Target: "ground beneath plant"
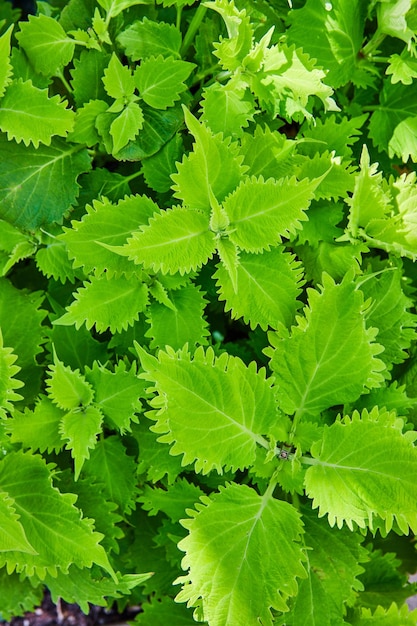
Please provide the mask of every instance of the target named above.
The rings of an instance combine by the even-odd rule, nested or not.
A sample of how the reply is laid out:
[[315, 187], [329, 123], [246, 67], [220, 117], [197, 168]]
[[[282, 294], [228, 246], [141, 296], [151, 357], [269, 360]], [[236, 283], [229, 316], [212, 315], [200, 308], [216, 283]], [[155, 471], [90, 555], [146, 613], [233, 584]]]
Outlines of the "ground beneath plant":
[[121, 614], [115, 610], [107, 609], [97, 606], [91, 606], [88, 615], [84, 614], [76, 604], [69, 604], [63, 601], [57, 606], [52, 602], [49, 592], [46, 592], [41, 606], [33, 612], [24, 614], [24, 616], [12, 618], [9, 622], [0, 621], [0, 626], [97, 626], [102, 625], [123, 626], [127, 626], [127, 620], [133, 620], [140, 611], [140, 607], [132, 607]]

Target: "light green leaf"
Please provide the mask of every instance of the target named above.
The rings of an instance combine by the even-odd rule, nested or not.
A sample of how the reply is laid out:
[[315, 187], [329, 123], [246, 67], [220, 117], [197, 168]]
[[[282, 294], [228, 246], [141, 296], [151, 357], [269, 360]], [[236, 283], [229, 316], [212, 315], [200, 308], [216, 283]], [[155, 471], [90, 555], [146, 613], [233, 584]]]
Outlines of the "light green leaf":
[[240, 137], [243, 131], [253, 119], [255, 108], [251, 97], [246, 92], [246, 85], [235, 85], [231, 80], [228, 84], [222, 85], [215, 83], [205, 90], [203, 94], [202, 107], [202, 121], [206, 122], [214, 133], [222, 132], [224, 137], [230, 136], [235, 137]]
[[227, 29], [228, 38], [221, 38], [220, 42], [214, 44], [215, 50], [214, 54], [218, 57], [223, 68], [232, 72], [237, 69], [248, 54], [252, 45], [253, 30], [249, 15], [247, 15], [246, 9], [238, 10], [233, 1], [227, 2], [224, 0], [218, 0], [211, 2], [205, 2], [204, 5], [220, 14], [224, 21]]
[[24, 529], [19, 521], [19, 517], [16, 513], [15, 509], [13, 505], [13, 500], [5, 493], [0, 493], [0, 523], [2, 530], [0, 541], [0, 552], [14, 551], [32, 554], [37, 554], [28, 541]]
[[143, 126], [144, 118], [141, 107], [135, 102], [129, 102], [123, 110], [113, 122], [110, 127], [110, 134], [113, 139], [113, 152], [118, 153], [127, 143], [135, 138]]
[[237, 290], [234, 289], [227, 271], [220, 264], [213, 277], [217, 282], [220, 300], [225, 300], [225, 307], [226, 311], [230, 310], [233, 318], [243, 317], [244, 321], [253, 329], [258, 325], [265, 331], [268, 327], [277, 328], [281, 323], [288, 327], [293, 322], [297, 307], [297, 297], [301, 294], [302, 278], [302, 269], [299, 262], [295, 261], [294, 255], [284, 252], [283, 247], [277, 247], [257, 255], [242, 252], [239, 257], [239, 264], [237, 268]]
[[323, 274], [323, 286], [318, 290], [308, 289], [309, 304], [304, 310], [304, 316], [297, 317], [297, 326], [293, 326], [290, 333], [270, 333], [270, 340], [275, 350], [268, 349], [268, 354], [271, 358], [271, 367], [275, 373], [281, 407], [290, 414], [295, 412], [299, 415], [317, 415], [326, 408], [356, 400], [365, 390], [379, 385], [383, 379], [381, 373], [385, 368], [383, 362], [375, 356], [381, 352], [381, 346], [374, 342], [378, 330], [366, 328], [363, 312], [363, 297], [347, 275], [341, 284], [336, 284], [327, 274]]
[[3, 336], [0, 325], [0, 418], [6, 418], [6, 411], [11, 411], [13, 407], [12, 403], [21, 400], [22, 396], [15, 391], [23, 386], [24, 383], [14, 377], [19, 372], [21, 368], [14, 364], [17, 358], [12, 349], [4, 346], [3, 343]]
[[40, 606], [43, 596], [43, 586], [40, 582], [34, 585], [34, 580], [14, 573], [7, 572], [7, 568], [3, 567], [0, 571], [0, 596], [2, 600], [1, 615], [4, 620], [10, 620], [17, 615], [23, 615], [24, 612], [29, 612], [34, 611], [36, 607]]
[[140, 626], [165, 626], [169, 622], [173, 623], [177, 626], [195, 626], [195, 622], [192, 611], [182, 604], [178, 604], [169, 596], [165, 595], [159, 600], [152, 598], [151, 602], [144, 602], [142, 605], [142, 612], [137, 615], [135, 619], [136, 623]]
[[287, 139], [284, 134], [277, 131], [271, 131], [268, 126], [257, 125], [253, 134], [245, 133], [242, 138], [242, 152], [244, 155], [244, 163], [249, 169], [248, 174], [255, 176], [262, 176], [266, 180], [270, 178], [279, 179], [292, 175], [297, 163], [297, 157], [295, 153], [297, 145], [295, 141]]
[[79, 370], [74, 371], [59, 360], [54, 351], [54, 364], [49, 366], [48, 373], [49, 377], [46, 382], [48, 395], [60, 409], [68, 410], [85, 407], [91, 403], [94, 397], [94, 392], [91, 386], [86, 380]]
[[389, 64], [386, 71], [387, 75], [391, 76], [391, 83], [394, 84], [400, 82], [405, 85], [412, 85], [413, 79], [417, 78], [417, 62], [408, 54], [403, 54], [401, 56], [397, 54], [392, 54], [389, 58]]
[[83, 106], [78, 108], [75, 114], [74, 127], [68, 136], [68, 141], [85, 144], [90, 147], [99, 143], [100, 138], [96, 128], [96, 119], [98, 115], [104, 112], [108, 109], [107, 103], [102, 100], [91, 100]]
[[9, 140], [15, 139], [19, 144], [22, 140], [27, 147], [31, 142], [36, 149], [42, 143], [49, 146], [54, 135], [64, 137], [73, 129], [75, 115], [73, 111], [66, 108], [67, 102], [62, 100], [58, 95], [49, 98], [47, 89], [41, 90], [34, 86], [31, 81], [23, 82], [20, 78], [18, 81], [14, 81], [9, 85], [1, 102], [0, 111], [0, 131], [6, 132]]
[[124, 254], [137, 263], [142, 263], [147, 268], [172, 274], [179, 272], [183, 274], [195, 270], [205, 264], [215, 251], [215, 235], [209, 229], [208, 217], [203, 213], [180, 207], [176, 207], [155, 214], [149, 221], [149, 225], [142, 227], [140, 231], [135, 232], [122, 249]]
[[190, 572], [176, 582], [183, 582], [182, 591], [175, 597], [178, 602], [188, 601], [189, 606], [201, 606], [204, 619], [212, 626], [228, 626], [232, 624], [254, 624], [258, 622], [268, 626], [273, 624], [270, 608], [287, 611], [287, 597], [296, 595], [298, 588], [296, 578], [305, 576], [303, 551], [299, 542], [302, 532], [302, 525], [298, 512], [288, 503], [274, 499], [268, 492], [263, 497], [248, 486], [231, 483], [210, 497], [201, 498], [203, 503], [196, 506], [197, 512], [191, 511], [192, 518], [181, 522], [189, 532], [188, 536], [179, 543], [179, 548], [186, 553], [181, 564]]
[[85, 462], [83, 470], [85, 475], [92, 478], [103, 487], [108, 499], [118, 505], [119, 509], [122, 513], [128, 513], [136, 507], [137, 487], [137, 480], [136, 475], [137, 465], [134, 457], [128, 455], [119, 436], [112, 436], [100, 440], [92, 451], [89, 459]]
[[147, 312], [150, 328], [145, 335], [152, 338], [149, 346], [153, 349], [158, 347], [164, 348], [167, 344], [176, 350], [181, 348], [187, 343], [191, 348], [196, 345], [206, 345], [209, 332], [207, 323], [203, 316], [203, 312], [207, 302], [199, 289], [193, 283], [170, 293], [171, 308], [157, 302], [152, 303], [149, 307]]
[[11, 25], [8, 29], [0, 38], [0, 99], [4, 94], [5, 90], [11, 80], [11, 77], [13, 73], [13, 69], [12, 65], [10, 61], [10, 45], [11, 37], [14, 25]]
[[54, 576], [58, 570], [66, 572], [72, 563], [81, 568], [90, 567], [95, 563], [114, 575], [103, 548], [99, 543], [102, 537], [99, 533], [94, 532], [92, 522], [82, 518], [80, 512], [74, 505], [77, 496], [70, 494], [62, 494], [52, 486], [52, 477], [50, 468], [40, 456], [19, 452], [10, 452], [0, 461], [0, 480], [3, 489], [14, 502], [13, 506], [20, 517], [20, 522], [25, 532], [27, 540], [34, 550], [33, 554], [11, 551], [0, 555], [0, 568], [6, 564], [9, 572], [22, 572], [32, 577], [36, 575], [43, 578], [47, 572]]
[[75, 461], [74, 474], [75, 481], [77, 481], [84, 463], [86, 459], [90, 458], [90, 449], [94, 448], [97, 441], [97, 437], [102, 431], [102, 424], [103, 416], [100, 410], [95, 406], [88, 406], [80, 410], [73, 410], [67, 413], [63, 418], [60, 425], [60, 433], [64, 441], [66, 441], [66, 448], [71, 450], [71, 455]]
[[179, 53], [181, 45], [181, 32], [175, 25], [160, 21], [152, 21], [145, 17], [140, 21], [136, 21], [118, 35], [117, 40], [125, 50], [125, 54], [133, 61], [136, 61], [158, 56], [179, 58]]
[[58, 452], [62, 449], [64, 444], [59, 432], [59, 426], [65, 412], [53, 403], [51, 399], [41, 394], [38, 398], [35, 406], [33, 410], [26, 408], [24, 413], [16, 412], [13, 417], [7, 421], [6, 429], [13, 443], [22, 443], [25, 448], [29, 448], [34, 451], [47, 452]]
[[167, 347], [167, 352], [161, 350], [151, 363], [146, 362], [146, 353], [136, 345], [145, 372], [142, 377], [154, 383], [158, 396], [150, 403], [156, 409], [147, 415], [157, 423], [151, 429], [160, 435], [159, 442], [172, 444], [171, 455], [183, 454], [183, 464], [195, 463], [195, 471], [206, 474], [213, 469], [222, 474], [223, 468], [242, 469], [252, 464], [255, 458], [256, 445], [264, 441], [262, 437], [277, 420], [274, 391], [270, 379], [266, 379], [264, 369], [257, 370], [254, 361], [248, 367], [238, 358], [224, 354], [216, 358], [212, 349], [198, 348], [192, 357], [186, 350], [176, 353]]
[[199, 122], [188, 110], [184, 108], [185, 121], [189, 130], [195, 138], [194, 150], [177, 165], [178, 173], [171, 176], [174, 183], [174, 196], [181, 199], [188, 207], [209, 211], [211, 206], [210, 196], [212, 192], [218, 202], [222, 202], [226, 196], [236, 188], [247, 168], [241, 165], [243, 158], [239, 154], [237, 144], [231, 143], [230, 138], [223, 139], [222, 135], [214, 135], [205, 124]]
[[103, 83], [107, 93], [111, 98], [118, 99], [128, 98], [133, 95], [135, 88], [135, 82], [132, 73], [128, 67], [122, 64], [115, 53], [113, 53], [107, 68], [104, 71]]
[[[0, 149], [2, 156], [0, 164], [0, 217], [25, 230], [33, 230], [44, 224], [62, 220], [63, 216], [75, 202], [79, 192], [77, 179], [80, 174], [89, 170], [91, 166], [91, 161], [86, 149], [82, 146], [67, 144], [62, 140], [54, 139], [51, 146], [43, 146], [37, 149], [32, 146], [26, 147], [22, 144], [17, 144], [8, 141], [5, 135], [0, 135]], [[59, 188], [59, 195], [55, 192]]]
[[98, 0], [98, 2], [105, 10], [109, 18], [112, 18], [116, 16], [124, 10], [136, 5], [143, 4], [151, 4], [150, 0]]
[[140, 455], [136, 474], [145, 476], [147, 481], [154, 483], [158, 483], [161, 479], [165, 479], [168, 484], [172, 484], [175, 480], [183, 471], [180, 457], [170, 455], [168, 447], [158, 443], [156, 434], [149, 429], [149, 425], [143, 419], [140, 424], [134, 427], [133, 434], [140, 447]]
[[411, 7], [411, 0], [398, 0], [394, 2], [392, 0], [389, 2], [382, 2], [377, 4], [378, 29], [383, 33], [400, 39], [407, 44], [414, 40], [415, 34], [409, 27], [407, 21], [407, 14]]
[[24, 50], [36, 71], [46, 76], [51, 76], [55, 75], [60, 71], [71, 61], [74, 53], [74, 43], [72, 39], [67, 36], [64, 30], [57, 20], [42, 13], [37, 16], [29, 15], [29, 22], [21, 22], [20, 27], [20, 31], [16, 35], [20, 45]]
[[157, 109], [165, 109], [173, 105], [176, 101], [180, 99], [180, 94], [186, 90], [187, 86], [184, 82], [190, 75], [195, 66], [195, 64], [180, 60], [175, 59], [171, 57], [165, 58], [161, 55], [157, 57], [149, 57], [142, 62], [135, 72], [135, 82], [141, 98], [150, 106]]
[[361, 611], [360, 616], [352, 622], [352, 626], [414, 626], [417, 618], [417, 610], [410, 611], [406, 603], [400, 607], [399, 607], [394, 603], [387, 609], [380, 606], [373, 612], [370, 608], [362, 608]]
[[305, 477], [305, 485], [308, 496], [313, 499], [313, 508], [319, 508], [319, 516], [327, 515], [331, 527], [336, 523], [340, 529], [345, 522], [351, 530], [354, 522], [363, 529], [366, 525], [373, 529], [373, 518], [378, 517], [384, 520], [387, 533], [396, 521], [403, 533], [407, 534], [410, 527], [415, 533], [417, 526], [417, 514], [415, 504], [417, 497], [417, 488], [414, 478], [417, 468], [417, 450], [413, 442], [416, 434], [410, 433], [409, 437], [402, 433], [403, 420], [396, 417], [395, 412], [389, 413], [376, 407], [369, 414], [365, 409], [361, 415], [355, 411], [351, 418], [347, 417], [324, 429], [323, 439], [312, 445], [311, 452], [315, 464], [308, 468]]
[[317, 152], [334, 151], [335, 155], [348, 159], [352, 159], [352, 145], [358, 142], [361, 133], [360, 129], [364, 124], [368, 116], [365, 114], [355, 117], [342, 117], [331, 114], [323, 118], [317, 117], [314, 125], [305, 123], [301, 130], [303, 137], [316, 140], [312, 142], [300, 142], [297, 146], [299, 151], [313, 158]]
[[417, 160], [417, 116], [409, 117], [403, 120], [396, 126], [388, 144], [388, 153], [391, 159], [395, 156], [401, 157], [402, 160], [405, 164], [410, 159], [415, 163]]
[[95, 404], [104, 414], [105, 420], [109, 422], [110, 428], [117, 428], [121, 434], [131, 430], [132, 426], [131, 422], [139, 422], [136, 413], [140, 411], [142, 405], [140, 399], [146, 396], [144, 382], [138, 379], [136, 372], [136, 367], [134, 363], [130, 369], [126, 369], [126, 364], [121, 360], [115, 367], [113, 372], [95, 362], [92, 368], [86, 370], [86, 379], [93, 385], [95, 393]]
[[100, 201], [94, 200], [92, 206], [86, 205], [86, 212], [80, 221], [72, 221], [70, 229], [64, 226], [64, 233], [58, 238], [65, 243], [69, 257], [73, 260], [75, 269], [81, 267], [86, 274], [94, 272], [98, 275], [105, 272], [111, 275], [122, 272], [133, 273], [136, 269], [133, 263], [129, 261], [124, 257], [111, 251], [108, 246], [122, 246], [133, 231], [137, 229], [139, 224], [145, 224], [159, 208], [148, 196], [133, 195], [127, 196], [116, 204], [111, 203], [105, 198]]
[[220, 237], [217, 241], [217, 251], [222, 265], [226, 272], [231, 283], [233, 292], [236, 294], [238, 290], [238, 270], [240, 262], [240, 251], [232, 241], [225, 237]]
[[112, 333], [120, 332], [133, 324], [138, 318], [140, 312], [144, 310], [148, 302], [148, 290], [146, 285], [138, 281], [137, 277], [127, 278], [123, 276], [108, 279], [105, 275], [100, 277], [91, 277], [89, 281], [84, 282], [84, 286], [75, 292], [75, 301], [67, 308], [67, 312], [53, 323], [56, 324], [68, 325], [75, 324], [77, 330], [84, 322], [88, 330], [94, 325], [98, 332], [103, 332], [109, 328]]
[[224, 202], [223, 206], [230, 220], [230, 239], [243, 250], [256, 253], [266, 250], [282, 241], [282, 237], [288, 237], [296, 232], [296, 228], [301, 228], [301, 221], [307, 219], [306, 213], [318, 182], [305, 179], [297, 182], [296, 178], [276, 180], [271, 179], [264, 181], [263, 177], [257, 178], [253, 177], [245, 179], [234, 192], [228, 196]]

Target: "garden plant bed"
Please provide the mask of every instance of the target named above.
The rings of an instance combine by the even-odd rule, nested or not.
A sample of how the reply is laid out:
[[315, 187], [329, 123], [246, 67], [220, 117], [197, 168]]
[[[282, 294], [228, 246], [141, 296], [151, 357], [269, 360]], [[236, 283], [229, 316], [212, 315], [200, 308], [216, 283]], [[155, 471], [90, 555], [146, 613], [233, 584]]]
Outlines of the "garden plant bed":
[[416, 626], [417, 614], [407, 602], [415, 593], [417, 504], [417, 10], [410, 0], [234, 0], [79, 0], [38, 2], [37, 13], [20, 22], [8, 2], [0, 0], [0, 605], [0, 618], [16, 626], [46, 626], [46, 621], [87, 626], [130, 618], [140, 626], [313, 626]]

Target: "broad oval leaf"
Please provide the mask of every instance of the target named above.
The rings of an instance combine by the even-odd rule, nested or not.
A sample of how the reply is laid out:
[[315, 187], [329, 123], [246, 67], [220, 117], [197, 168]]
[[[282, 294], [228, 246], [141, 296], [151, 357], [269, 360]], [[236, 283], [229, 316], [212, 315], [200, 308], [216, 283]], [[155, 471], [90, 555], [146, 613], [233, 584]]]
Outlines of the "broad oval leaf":
[[71, 61], [74, 53], [75, 44], [66, 34], [59, 22], [55, 19], [40, 13], [38, 16], [29, 15], [28, 22], [21, 22], [20, 27], [20, 32], [16, 35], [20, 45], [23, 48], [32, 64], [38, 72], [46, 76], [53, 76]]
[[123, 276], [115, 277], [110, 280], [104, 275], [100, 277], [91, 276], [90, 281], [84, 282], [84, 286], [74, 293], [75, 301], [67, 308], [67, 312], [55, 321], [54, 324], [67, 325], [75, 324], [78, 329], [84, 322], [89, 330], [94, 324], [98, 332], [103, 332], [109, 328], [112, 333], [120, 332], [133, 324], [138, 318], [140, 312], [144, 310], [148, 302], [148, 289], [146, 285], [138, 281], [137, 277], [127, 278]]
[[213, 277], [217, 282], [220, 300], [225, 300], [225, 309], [230, 310], [233, 318], [243, 317], [244, 321], [250, 325], [253, 330], [258, 325], [265, 331], [268, 327], [277, 328], [282, 322], [286, 327], [290, 325], [298, 308], [296, 299], [301, 292], [302, 280], [302, 269], [300, 263], [295, 260], [294, 256], [284, 251], [283, 247], [277, 247], [258, 255], [242, 252], [239, 257], [239, 263], [237, 267], [237, 289], [234, 290], [229, 274], [223, 266], [219, 264], [217, 271]]
[[13, 29], [13, 25], [8, 28], [8, 29], [0, 38], [0, 98], [2, 97], [8, 84], [10, 83], [13, 70], [12, 65], [10, 61], [10, 44], [11, 36]]
[[306, 212], [313, 197], [317, 182], [306, 179], [297, 182], [296, 178], [276, 180], [271, 179], [264, 181], [263, 177], [256, 178], [252, 177], [243, 181], [232, 194], [227, 197], [223, 204], [224, 209], [230, 219], [230, 239], [244, 251], [257, 253], [267, 249], [281, 242], [283, 237], [288, 237], [301, 227], [301, 220], [307, 220]]
[[178, 602], [188, 602], [189, 606], [201, 606], [204, 619], [212, 626], [245, 626], [260, 623], [266, 626], [272, 626], [273, 620], [270, 608], [286, 612], [288, 597], [296, 594], [298, 589], [297, 578], [306, 576], [303, 564], [305, 557], [300, 541], [303, 530], [299, 513], [288, 503], [274, 499], [269, 492], [262, 496], [249, 486], [230, 483], [211, 496], [202, 498], [203, 504], [196, 504], [196, 512], [190, 511], [192, 517], [181, 522], [188, 530], [189, 535], [178, 544], [185, 553], [181, 567], [189, 569], [189, 573], [176, 581], [183, 583], [183, 588], [176, 598]]
[[54, 139], [51, 145], [36, 149], [32, 146], [26, 147], [22, 144], [8, 141], [4, 133], [0, 138], [0, 150], [2, 157], [0, 164], [0, 217], [25, 230], [33, 230], [42, 225], [62, 220], [63, 216], [74, 204], [79, 193], [78, 176], [91, 168], [91, 160], [84, 146], [67, 144], [62, 139]]
[[205, 264], [215, 251], [215, 235], [209, 229], [209, 221], [206, 214], [181, 207], [176, 207], [157, 213], [149, 220], [149, 224], [142, 227], [140, 231], [134, 232], [131, 238], [123, 248], [123, 253], [137, 263], [143, 264], [145, 268], [151, 268], [155, 271], [172, 274], [179, 272], [183, 274], [195, 270]]
[[49, 377], [46, 383], [48, 394], [53, 401], [62, 409], [69, 410], [88, 405], [92, 402], [94, 396], [94, 392], [91, 386], [79, 370], [72, 370], [69, 366], [65, 366], [63, 362], [59, 360], [54, 351], [54, 363], [49, 366]]
[[1, 102], [0, 113], [0, 130], [7, 133], [8, 139], [15, 139], [19, 144], [22, 140], [27, 147], [31, 142], [36, 148], [42, 143], [49, 146], [53, 136], [66, 136], [73, 128], [75, 115], [73, 111], [66, 108], [66, 103], [57, 95], [49, 99], [48, 91], [39, 89], [33, 85], [31, 81], [24, 82], [20, 79], [10, 84]]
[[309, 289], [309, 306], [304, 309], [304, 317], [297, 317], [297, 326], [292, 327], [291, 332], [283, 336], [271, 333], [269, 338], [276, 350], [268, 349], [268, 354], [271, 358], [271, 366], [277, 377], [278, 396], [281, 406], [286, 412], [316, 416], [322, 411], [332, 406], [354, 401], [368, 388], [379, 386], [383, 379], [381, 373], [385, 368], [384, 363], [375, 356], [383, 350], [381, 346], [374, 342], [376, 330], [366, 328], [363, 312], [363, 296], [356, 288], [348, 274], [341, 284], [336, 284], [329, 275], [323, 273], [323, 286], [320, 291]]
[[151, 430], [161, 435], [158, 440], [172, 445], [171, 454], [183, 454], [183, 464], [195, 463], [195, 470], [205, 474], [215, 468], [221, 474], [224, 468], [242, 469], [254, 463], [257, 443], [263, 445], [265, 441], [262, 435], [268, 432], [277, 422], [275, 395], [271, 379], [267, 379], [263, 368], [258, 371], [254, 362], [247, 366], [239, 358], [224, 354], [216, 358], [212, 349], [197, 348], [193, 358], [185, 349], [176, 353], [171, 349], [158, 352], [158, 360], [152, 359], [149, 363], [146, 353], [137, 346], [145, 372], [142, 376], [147, 380], [154, 382], [158, 397], [150, 402], [156, 409], [148, 414], [156, 423]]
[[161, 55], [157, 57], [150, 57], [143, 61], [139, 67], [135, 70], [135, 81], [141, 98], [150, 106], [157, 109], [165, 109], [173, 105], [176, 101], [180, 99], [180, 94], [186, 90], [187, 86], [184, 81], [188, 78], [195, 67], [195, 64], [180, 60], [174, 59], [171, 57], [165, 58]]
[[133, 61], [160, 56], [178, 58], [181, 45], [181, 32], [175, 25], [160, 21], [156, 22], [145, 17], [142, 21], [135, 21], [116, 38], [125, 50], [125, 54]]
[[69, 412], [62, 418], [60, 426], [60, 433], [62, 437], [66, 442], [66, 448], [71, 450], [71, 455], [74, 460], [74, 479], [77, 481], [84, 463], [86, 459], [90, 458], [90, 449], [94, 448], [96, 444], [98, 435], [102, 433], [102, 427], [103, 415], [97, 407], [93, 406], [89, 406], [79, 410], [74, 410]]
[[82, 519], [81, 512], [73, 505], [77, 497], [72, 494], [61, 494], [52, 484], [51, 470], [41, 456], [20, 452], [9, 452], [0, 462], [0, 482], [4, 491], [13, 501], [13, 506], [20, 518], [19, 520], [25, 532], [27, 539], [33, 550], [32, 554], [19, 552], [15, 550], [0, 554], [0, 568], [7, 563], [8, 571], [24, 572], [28, 576], [38, 575], [41, 579], [48, 572], [56, 576], [58, 568], [65, 573], [72, 563], [80, 567], [90, 567], [94, 562], [114, 575], [106, 554], [100, 543], [102, 535], [94, 531], [90, 520]]
[[313, 508], [319, 507], [319, 516], [327, 515], [331, 527], [336, 523], [340, 527], [345, 523], [352, 529], [354, 522], [363, 529], [366, 525], [373, 529], [373, 519], [378, 517], [385, 521], [386, 531], [390, 531], [395, 520], [406, 535], [410, 527], [415, 534], [417, 527], [417, 486], [414, 478], [417, 472], [417, 449], [412, 441], [417, 437], [415, 432], [407, 436], [402, 433], [403, 421], [393, 412], [379, 411], [376, 406], [370, 413], [365, 409], [361, 415], [355, 411], [351, 418], [347, 417], [324, 429], [322, 441], [317, 441], [311, 448], [314, 464], [308, 468], [305, 477], [305, 485], [308, 496], [313, 499]]

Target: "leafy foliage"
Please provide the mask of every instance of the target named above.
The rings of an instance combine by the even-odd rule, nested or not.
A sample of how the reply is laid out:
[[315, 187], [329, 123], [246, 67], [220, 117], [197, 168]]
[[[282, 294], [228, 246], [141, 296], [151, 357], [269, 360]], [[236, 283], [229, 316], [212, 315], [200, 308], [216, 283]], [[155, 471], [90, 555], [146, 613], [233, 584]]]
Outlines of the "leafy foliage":
[[36, 606], [46, 585], [54, 597], [81, 605], [141, 604], [136, 624], [232, 626], [272, 625], [311, 626], [413, 625], [416, 621], [405, 600], [416, 589], [407, 579], [417, 569], [416, 414], [417, 108], [417, 20], [414, 2], [348, 0], [280, 2], [161, 0], [73, 0], [38, 4], [37, 13], [21, 23], [6, 2], [0, 8], [0, 618], [8, 619]]

